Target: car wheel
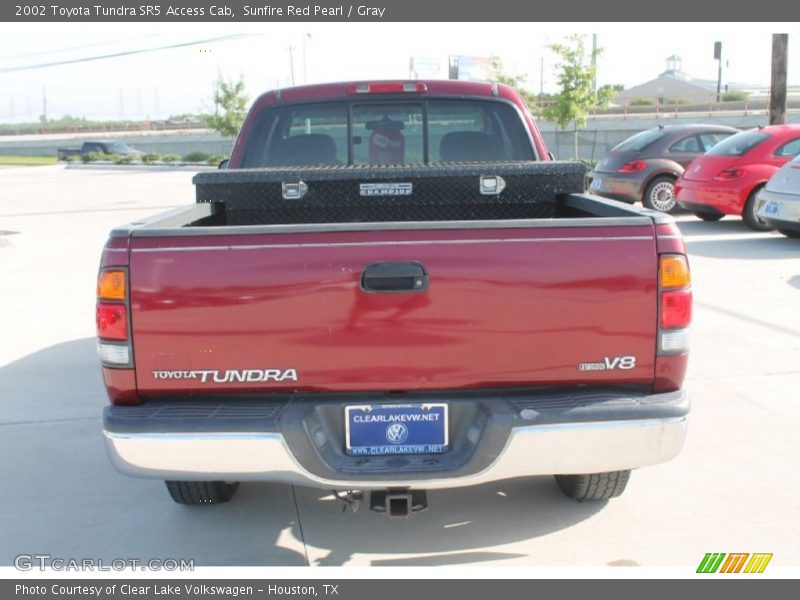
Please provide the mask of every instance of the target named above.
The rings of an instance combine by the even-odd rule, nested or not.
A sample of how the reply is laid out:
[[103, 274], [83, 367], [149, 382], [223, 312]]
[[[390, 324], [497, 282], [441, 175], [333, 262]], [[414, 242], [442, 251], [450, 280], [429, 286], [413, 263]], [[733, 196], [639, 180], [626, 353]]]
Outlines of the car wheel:
[[719, 214], [705, 213], [695, 212], [694, 214], [703, 221], [714, 222], [721, 220], [724, 216], [723, 214]]
[[579, 501], [590, 500], [607, 500], [621, 495], [625, 489], [629, 479], [631, 471], [626, 470], [603, 473], [584, 474], [574, 475], [556, 475], [555, 479], [562, 492], [567, 496]]
[[745, 204], [742, 214], [742, 218], [747, 226], [756, 231], [760, 231], [764, 232], [773, 230], [773, 227], [769, 225], [758, 217], [756, 213], [756, 196], [763, 186], [759, 186], [752, 191]]
[[674, 183], [674, 179], [668, 176], [660, 176], [653, 179], [647, 186], [643, 199], [643, 205], [648, 208], [662, 212], [671, 212], [676, 206]]
[[227, 502], [231, 499], [237, 490], [239, 482], [224, 482], [220, 481], [210, 482], [182, 481], [166, 481], [166, 486], [170, 495], [175, 502], [179, 504], [189, 505], [216, 504]]
[[788, 237], [791, 238], [800, 238], [800, 231], [789, 230], [787, 229], [778, 229], [777, 231], [783, 235]]

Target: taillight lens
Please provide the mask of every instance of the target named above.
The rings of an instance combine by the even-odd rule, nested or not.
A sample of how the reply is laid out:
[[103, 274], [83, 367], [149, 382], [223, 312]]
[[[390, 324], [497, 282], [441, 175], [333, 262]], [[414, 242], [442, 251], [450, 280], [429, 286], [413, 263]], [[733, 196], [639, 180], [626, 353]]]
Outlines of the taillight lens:
[[722, 171], [714, 177], [716, 180], [725, 181], [730, 181], [737, 180], [743, 178], [746, 174], [746, 170], [742, 168], [729, 168]]
[[427, 84], [420, 82], [374, 82], [370, 83], [361, 83], [348, 85], [347, 94], [380, 94], [403, 93], [423, 93], [427, 91]]
[[132, 358], [131, 335], [128, 322], [129, 308], [128, 273], [126, 268], [114, 267], [101, 269], [97, 281], [96, 328], [98, 340], [97, 348], [103, 366], [117, 368], [132, 368]]
[[692, 317], [692, 301], [691, 280], [688, 262], [684, 255], [676, 254], [669, 254], [660, 256], [659, 265], [660, 309], [659, 320], [659, 355], [681, 354], [688, 351], [688, 330]]
[[687, 328], [691, 322], [692, 310], [692, 294], [691, 290], [662, 291], [661, 304], [661, 327], [665, 329]]
[[634, 160], [625, 164], [618, 169], [618, 173], [631, 173], [643, 171], [646, 167], [646, 162], [642, 160]]
[[97, 289], [97, 298], [103, 300], [111, 300], [124, 301], [126, 298], [126, 273], [122, 270], [107, 270], [101, 272], [98, 278]]
[[660, 261], [660, 284], [662, 289], [673, 289], [687, 287], [691, 284], [688, 262], [685, 256], [679, 255], [663, 255]]
[[124, 341], [128, 339], [127, 314], [127, 309], [125, 305], [121, 304], [98, 303], [96, 309], [96, 316], [97, 336], [102, 339]]

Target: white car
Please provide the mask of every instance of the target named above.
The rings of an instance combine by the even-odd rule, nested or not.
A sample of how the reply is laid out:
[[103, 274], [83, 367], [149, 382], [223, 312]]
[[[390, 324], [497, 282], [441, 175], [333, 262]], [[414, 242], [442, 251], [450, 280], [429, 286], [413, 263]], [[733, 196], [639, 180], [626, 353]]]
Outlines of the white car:
[[756, 211], [758, 216], [781, 233], [789, 237], [800, 238], [800, 154], [774, 174], [759, 194], [756, 203]]

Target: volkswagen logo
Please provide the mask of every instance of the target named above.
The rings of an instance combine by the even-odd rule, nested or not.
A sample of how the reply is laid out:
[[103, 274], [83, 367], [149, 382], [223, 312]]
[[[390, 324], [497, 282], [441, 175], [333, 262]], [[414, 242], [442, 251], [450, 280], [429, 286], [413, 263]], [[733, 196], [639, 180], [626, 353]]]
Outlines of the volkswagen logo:
[[401, 444], [407, 440], [409, 433], [408, 429], [403, 423], [393, 423], [388, 426], [386, 430], [386, 437], [389, 442], [393, 444]]

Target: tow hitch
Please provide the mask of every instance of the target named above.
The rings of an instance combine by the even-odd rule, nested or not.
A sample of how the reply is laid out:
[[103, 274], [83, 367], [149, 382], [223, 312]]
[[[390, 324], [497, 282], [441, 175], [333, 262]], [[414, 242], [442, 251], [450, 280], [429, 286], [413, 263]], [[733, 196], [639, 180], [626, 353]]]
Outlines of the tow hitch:
[[420, 512], [428, 508], [427, 495], [424, 490], [379, 490], [370, 492], [370, 506], [371, 510], [384, 514], [391, 519], [399, 519], [410, 518], [413, 513]]

